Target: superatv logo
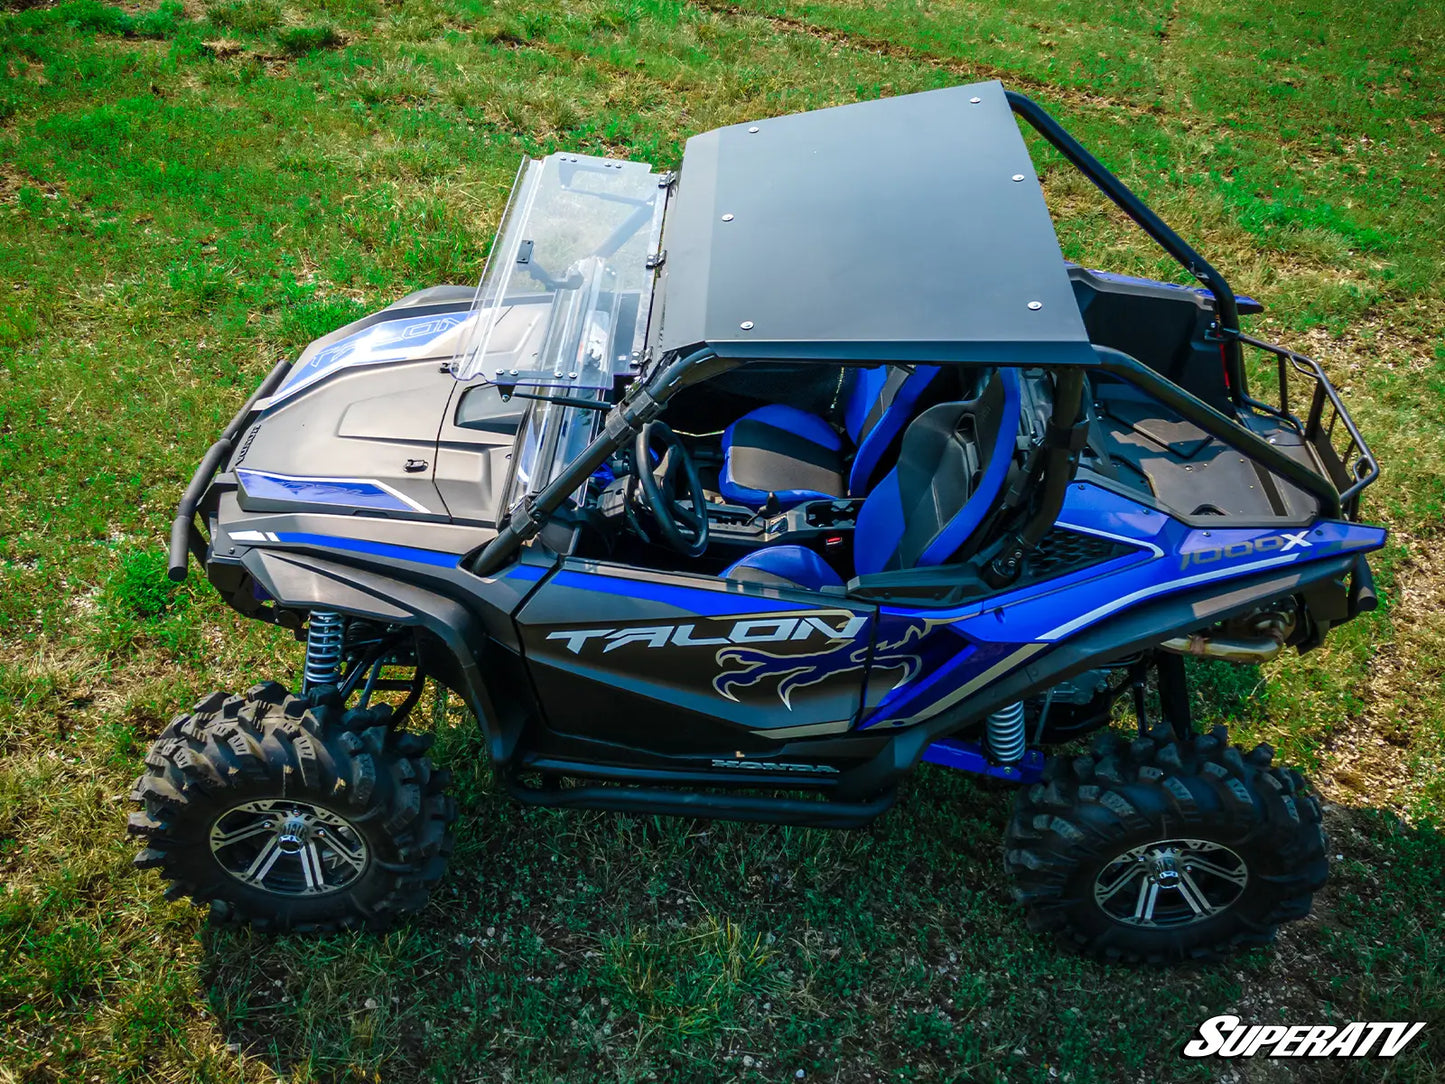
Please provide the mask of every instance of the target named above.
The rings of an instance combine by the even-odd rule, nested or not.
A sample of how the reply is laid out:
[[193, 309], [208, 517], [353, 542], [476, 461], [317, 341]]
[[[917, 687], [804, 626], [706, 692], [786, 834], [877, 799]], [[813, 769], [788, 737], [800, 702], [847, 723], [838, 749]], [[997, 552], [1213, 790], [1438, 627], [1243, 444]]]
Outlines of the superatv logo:
[[773, 616], [733, 621], [730, 625], [713, 621], [719, 635], [699, 635], [697, 623], [640, 627], [578, 629], [548, 633], [547, 640], [565, 640], [567, 649], [576, 655], [591, 641], [601, 644], [603, 654], [630, 644], [649, 648], [723, 646], [806, 641], [819, 638], [829, 641], [853, 640], [867, 625], [867, 617], [838, 615], [823, 617], [811, 615], [799, 616]]
[[1308, 531], [1298, 531], [1264, 536], [1248, 540], [1181, 553], [1181, 569], [1210, 564], [1223, 559], [1231, 560], [1258, 554], [1281, 553], [1297, 549], [1308, 549], [1311, 545], [1306, 536]]
[[1353, 1022], [1341, 1027], [1329, 1025], [1244, 1025], [1236, 1015], [1219, 1015], [1200, 1024], [1196, 1038], [1184, 1045], [1183, 1054], [1188, 1058], [1265, 1056], [1274, 1058], [1293, 1057], [1394, 1057], [1424, 1028], [1424, 1023], [1390, 1022]]

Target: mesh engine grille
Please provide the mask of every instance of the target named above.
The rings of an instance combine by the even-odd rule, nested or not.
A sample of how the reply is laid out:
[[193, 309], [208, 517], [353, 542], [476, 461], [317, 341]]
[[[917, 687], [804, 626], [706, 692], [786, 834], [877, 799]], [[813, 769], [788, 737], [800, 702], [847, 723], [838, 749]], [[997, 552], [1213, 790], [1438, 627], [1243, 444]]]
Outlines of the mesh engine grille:
[[1133, 551], [1135, 547], [1096, 536], [1055, 527], [1041, 542], [1038, 551], [1028, 559], [1026, 576], [1033, 580], [1057, 577], [1122, 556]]

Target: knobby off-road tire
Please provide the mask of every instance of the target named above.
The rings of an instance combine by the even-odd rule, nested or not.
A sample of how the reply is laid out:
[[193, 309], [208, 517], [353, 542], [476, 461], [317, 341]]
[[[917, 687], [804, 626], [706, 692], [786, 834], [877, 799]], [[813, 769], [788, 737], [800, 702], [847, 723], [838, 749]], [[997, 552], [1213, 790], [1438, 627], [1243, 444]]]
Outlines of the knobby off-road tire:
[[198, 905], [209, 904], [212, 921], [274, 930], [319, 931], [359, 927], [383, 929], [398, 916], [422, 908], [451, 851], [455, 805], [444, 792], [449, 774], [434, 770], [424, 755], [432, 737], [395, 730], [389, 705], [345, 711], [326, 705], [316, 707], [271, 682], [238, 696], [215, 692], [172, 721], [153, 744], [131, 796], [144, 808], [130, 817], [129, 831], [146, 843], [134, 864], [157, 869], [170, 883], [167, 898], [189, 897]]
[[1130, 743], [1111, 733], [1098, 736], [1091, 754], [1051, 762], [1041, 782], [1019, 793], [1006, 837], [1005, 865], [1033, 930], [1054, 932], [1066, 947], [1102, 960], [1126, 963], [1160, 963], [1221, 958], [1238, 948], [1271, 943], [1279, 924], [1308, 915], [1312, 896], [1328, 879], [1327, 844], [1318, 803], [1297, 770], [1272, 766], [1273, 751], [1264, 744], [1247, 753], [1230, 744], [1223, 726], [1181, 743], [1163, 726]]

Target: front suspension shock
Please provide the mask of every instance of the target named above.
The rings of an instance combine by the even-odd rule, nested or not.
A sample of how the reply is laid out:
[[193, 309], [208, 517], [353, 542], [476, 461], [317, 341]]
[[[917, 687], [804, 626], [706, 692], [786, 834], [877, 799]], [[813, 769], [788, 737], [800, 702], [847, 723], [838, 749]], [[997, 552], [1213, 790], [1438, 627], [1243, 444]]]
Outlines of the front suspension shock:
[[311, 612], [308, 625], [306, 653], [303, 675], [303, 694], [318, 686], [339, 684], [341, 674], [345, 629], [345, 620], [339, 612], [318, 610]]

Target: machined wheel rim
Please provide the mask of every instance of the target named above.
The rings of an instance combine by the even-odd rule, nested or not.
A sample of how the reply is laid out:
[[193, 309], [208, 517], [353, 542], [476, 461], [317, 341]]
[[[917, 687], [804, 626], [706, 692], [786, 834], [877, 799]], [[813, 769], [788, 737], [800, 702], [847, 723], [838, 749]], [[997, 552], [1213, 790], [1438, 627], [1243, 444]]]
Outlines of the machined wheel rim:
[[365, 873], [371, 857], [366, 841], [350, 822], [326, 808], [293, 799], [270, 799], [240, 803], [218, 817], [209, 834], [210, 850], [220, 866], [242, 884], [271, 893], [288, 896], [316, 896], [347, 888]]
[[1237, 902], [1249, 881], [1248, 867], [1236, 852], [1221, 844], [1199, 839], [1163, 839], [1136, 847], [1111, 860], [1095, 877], [1094, 901], [1108, 916], [1122, 924], [1147, 928], [1167, 928], [1187, 926], [1213, 918]]

